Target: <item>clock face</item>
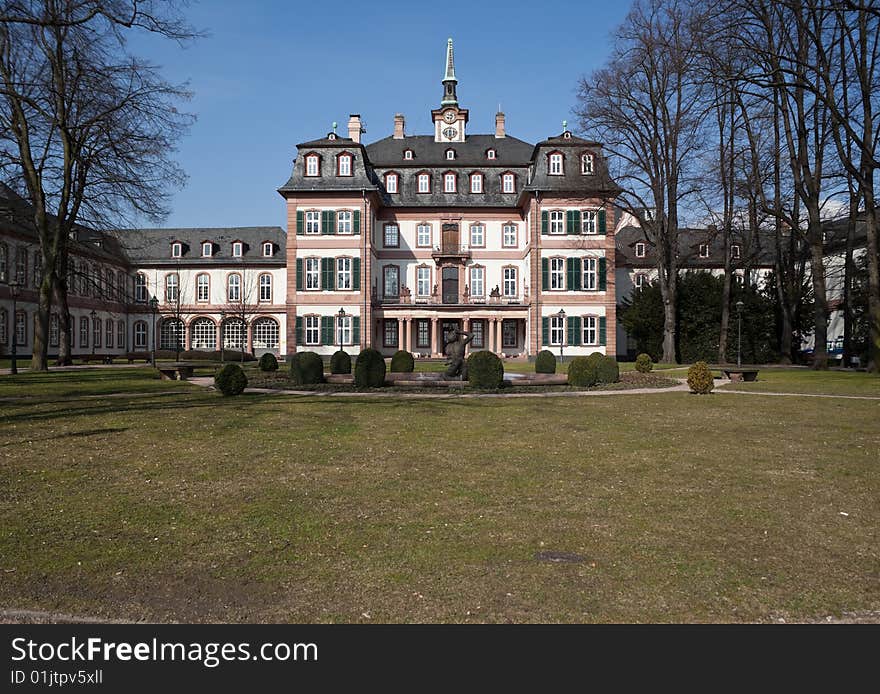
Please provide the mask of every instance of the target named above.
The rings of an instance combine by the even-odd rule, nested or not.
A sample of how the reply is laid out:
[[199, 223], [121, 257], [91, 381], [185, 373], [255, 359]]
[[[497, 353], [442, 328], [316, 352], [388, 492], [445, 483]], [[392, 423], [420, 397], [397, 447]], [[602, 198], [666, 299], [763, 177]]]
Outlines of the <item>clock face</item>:
[[451, 124], [455, 121], [456, 117], [455, 111], [449, 110], [444, 113], [444, 118], [446, 122]]
[[449, 127], [443, 130], [443, 134], [446, 139], [452, 140], [456, 137], [457, 133], [457, 129]]

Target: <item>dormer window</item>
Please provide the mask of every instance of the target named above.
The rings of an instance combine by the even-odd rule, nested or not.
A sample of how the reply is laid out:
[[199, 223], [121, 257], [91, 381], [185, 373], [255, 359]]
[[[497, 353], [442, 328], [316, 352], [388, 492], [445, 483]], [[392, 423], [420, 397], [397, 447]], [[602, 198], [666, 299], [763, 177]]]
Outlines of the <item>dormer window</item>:
[[482, 173], [472, 173], [470, 177], [470, 192], [474, 194], [479, 194], [483, 192], [483, 177]]
[[232, 243], [232, 257], [242, 257], [243, 253], [243, 245], [241, 241], [237, 241]]
[[594, 172], [594, 155], [590, 153], [586, 153], [581, 156], [581, 175], [592, 175]]
[[410, 149], [405, 149], [403, 155], [404, 153], [404, 159], [407, 160], [412, 160], [413, 158], [413, 151]]
[[332, 132], [328, 134], [327, 139], [332, 141], [337, 139], [337, 136], [335, 132]]
[[635, 245], [635, 256], [638, 258], [644, 258], [646, 254], [646, 247], [645, 243], [641, 242], [637, 242]]
[[446, 159], [449, 160], [454, 160], [455, 158], [455, 151], [452, 149], [447, 149], [446, 152]]
[[274, 246], [272, 242], [265, 242], [262, 244], [263, 254], [264, 257], [272, 257], [274, 254]]
[[426, 173], [420, 173], [417, 177], [417, 188], [419, 193], [431, 193], [430, 184], [430, 174]]
[[178, 242], [171, 243], [171, 252], [172, 258], [182, 258], [182, 243]]
[[645, 221], [653, 221], [655, 217], [654, 212], [654, 210], [650, 208], [646, 208], [644, 211], [644, 217]]
[[456, 174], [452, 172], [448, 172], [443, 175], [444, 185], [444, 193], [456, 193]]
[[503, 193], [515, 193], [515, 177], [513, 173], [506, 173], [502, 175], [502, 187]]
[[731, 247], [731, 257], [734, 259], [741, 259], [741, 246], [738, 244], [733, 244]]
[[319, 155], [315, 154], [310, 154], [306, 156], [306, 176], [314, 177], [319, 176]]
[[563, 175], [563, 154], [556, 152], [549, 155], [548, 171], [550, 175]]
[[486, 154], [488, 160], [495, 160], [497, 155], [497, 153], [495, 149], [489, 149]]
[[202, 242], [202, 257], [212, 257], [213, 253], [213, 244], [210, 242]]
[[699, 244], [699, 256], [702, 258], [709, 258], [709, 244]]
[[337, 176], [352, 176], [352, 155], [344, 153], [337, 156]]
[[387, 173], [385, 176], [385, 189], [389, 194], [393, 194], [398, 192], [398, 186], [399, 178], [397, 173]]

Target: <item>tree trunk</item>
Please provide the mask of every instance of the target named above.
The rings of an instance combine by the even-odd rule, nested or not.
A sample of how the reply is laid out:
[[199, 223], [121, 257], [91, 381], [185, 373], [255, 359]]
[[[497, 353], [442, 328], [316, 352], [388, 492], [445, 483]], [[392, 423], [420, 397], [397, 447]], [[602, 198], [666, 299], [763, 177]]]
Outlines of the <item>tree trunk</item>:
[[56, 365], [61, 366], [67, 366], [73, 364], [71, 347], [72, 339], [72, 333], [76, 326], [71, 326], [71, 319], [67, 296], [67, 281], [58, 281], [56, 285], [55, 292], [56, 303], [58, 308], [60, 333], [59, 338], [59, 351]]
[[851, 189], [844, 262], [842, 307], [843, 323], [843, 343], [842, 364], [845, 368], [850, 366], [853, 354], [852, 335], [853, 322], [852, 309], [852, 285], [855, 274], [854, 260], [853, 256], [854, 250], [855, 232], [858, 214], [858, 197], [854, 195]]
[[868, 277], [868, 308], [870, 324], [868, 352], [869, 356], [867, 366], [868, 370], [874, 372], [880, 371], [880, 257], [880, 248], [878, 242], [877, 224], [873, 189], [869, 186], [865, 186], [862, 191], [865, 203], [865, 213]]
[[53, 273], [51, 269], [47, 274], [45, 270], [47, 264], [44, 260], [43, 265], [44, 270], [42, 280], [39, 287], [38, 308], [34, 323], [34, 334], [32, 358], [30, 367], [32, 371], [48, 371], [48, 342], [49, 320], [52, 303], [53, 281]]
[[818, 205], [810, 204], [808, 208], [809, 217], [810, 263], [814, 305], [813, 317], [814, 321], [814, 344], [812, 369], [828, 369], [827, 338], [827, 321], [828, 313], [827, 304], [823, 234]]

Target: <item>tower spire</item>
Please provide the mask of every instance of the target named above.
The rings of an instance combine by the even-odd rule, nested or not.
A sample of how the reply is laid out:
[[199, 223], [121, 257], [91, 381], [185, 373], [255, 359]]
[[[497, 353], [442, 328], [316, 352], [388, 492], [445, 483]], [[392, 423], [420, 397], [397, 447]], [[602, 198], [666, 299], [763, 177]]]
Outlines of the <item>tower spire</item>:
[[458, 106], [456, 91], [457, 80], [455, 76], [453, 46], [453, 39], [449, 38], [447, 44], [445, 75], [442, 83], [444, 87], [444, 94], [441, 102], [441, 106]]

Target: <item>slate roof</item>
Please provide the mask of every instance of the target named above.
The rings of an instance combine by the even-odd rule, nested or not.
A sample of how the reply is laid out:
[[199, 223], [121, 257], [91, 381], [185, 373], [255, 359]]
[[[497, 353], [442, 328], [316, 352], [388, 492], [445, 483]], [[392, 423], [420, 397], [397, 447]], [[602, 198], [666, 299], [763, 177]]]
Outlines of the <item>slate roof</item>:
[[[286, 234], [282, 228], [276, 226], [262, 227], [197, 228], [156, 228], [119, 230], [115, 234], [135, 265], [162, 265], [166, 266], [189, 265], [210, 266], [215, 265], [230, 266], [239, 265], [282, 266], [286, 264]], [[179, 258], [171, 258], [171, 244], [176, 241], [184, 243], [183, 256]], [[215, 245], [212, 257], [201, 257], [201, 243], [209, 240]], [[262, 242], [271, 241], [276, 249], [273, 257], [263, 257], [262, 252]], [[236, 240], [245, 244], [243, 257], [232, 257], [232, 244]]]
[[[848, 233], [849, 221], [848, 217], [844, 216], [824, 223], [823, 228], [825, 243], [826, 253], [844, 252], [846, 248], [846, 241]], [[860, 213], [854, 232], [854, 248], [866, 247], [867, 241], [867, 233], [866, 224], [864, 220], [864, 213]]]
[[[280, 193], [291, 192], [347, 192], [367, 190], [376, 190], [375, 181], [365, 156], [363, 146], [348, 138], [337, 137], [333, 140], [326, 138], [303, 143], [297, 145], [299, 154], [294, 163], [291, 176], [287, 182], [278, 189]], [[351, 176], [336, 176], [336, 156], [343, 152], [351, 153], [353, 157]], [[321, 157], [319, 169], [321, 176], [305, 176], [305, 159], [310, 150], [316, 150]]]
[[[404, 167], [431, 168], [455, 168], [459, 167], [482, 168], [487, 166], [516, 167], [528, 167], [533, 149], [532, 145], [514, 137], [497, 138], [493, 135], [475, 135], [466, 135], [465, 143], [435, 142], [433, 135], [406, 136], [402, 139], [395, 139], [390, 136], [367, 145], [366, 149], [370, 163], [377, 168], [391, 168], [398, 169]], [[486, 153], [487, 149], [496, 149], [496, 160], [487, 160]], [[446, 152], [450, 148], [456, 152], [455, 160], [446, 160]], [[403, 153], [405, 149], [413, 150], [413, 160], [405, 160]]]
[[[526, 192], [537, 190], [559, 192], [569, 192], [581, 194], [616, 195], [621, 189], [613, 180], [607, 166], [607, 162], [599, 143], [571, 135], [567, 138], [562, 134], [539, 142], [530, 156], [536, 163], [531, 181], [525, 188]], [[563, 175], [550, 175], [544, 158], [555, 150], [560, 150], [565, 156]], [[580, 154], [588, 151], [594, 153], [594, 173], [589, 175], [581, 174], [580, 165]]]
[[[722, 238], [719, 232], [710, 228], [684, 228], [679, 231], [679, 245], [678, 260], [682, 269], [700, 269], [723, 268], [723, 255]], [[652, 268], [656, 266], [655, 256], [652, 244], [648, 243], [642, 229], [634, 226], [627, 226], [618, 230], [615, 235], [616, 251], [616, 263], [618, 267], [645, 268]], [[741, 247], [741, 259], [732, 261], [734, 267], [742, 266], [746, 260], [753, 267], [773, 267], [774, 245], [770, 236], [759, 237], [759, 246], [753, 248], [754, 238], [734, 233], [731, 243], [739, 243]], [[646, 254], [643, 259], [635, 256], [635, 246], [637, 242], [646, 242]], [[699, 244], [709, 243], [709, 258], [699, 257]]]

